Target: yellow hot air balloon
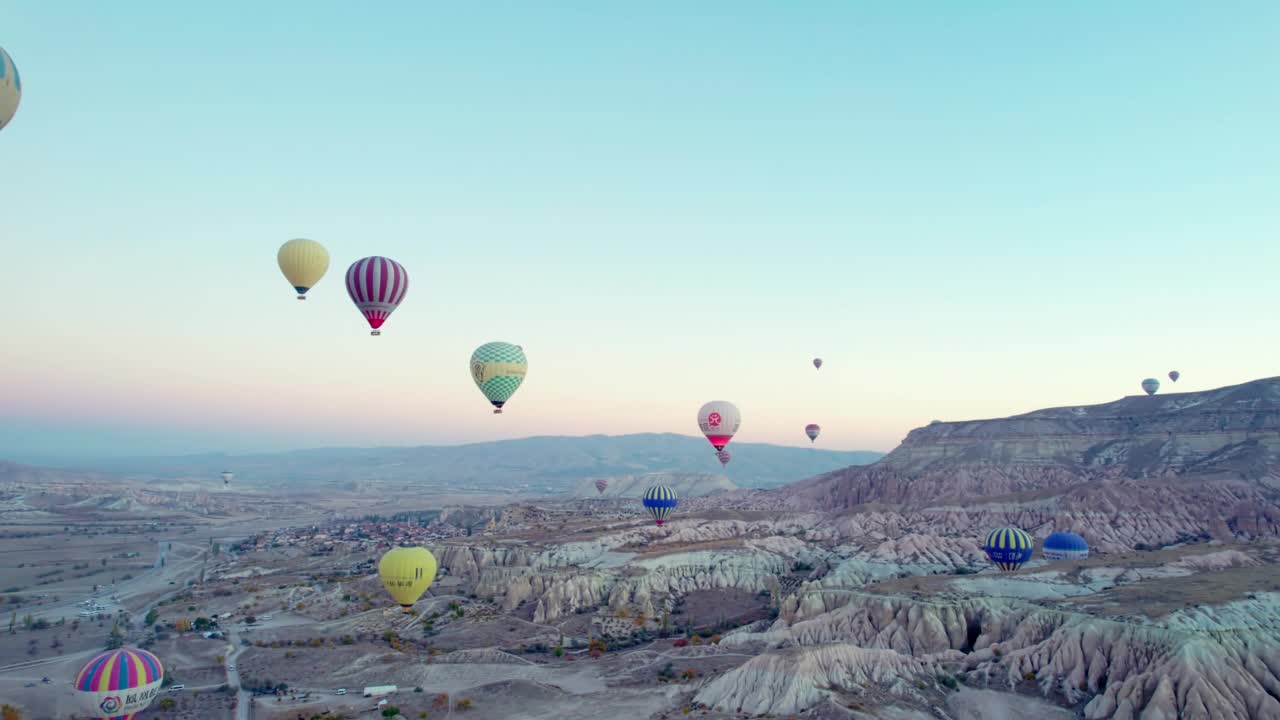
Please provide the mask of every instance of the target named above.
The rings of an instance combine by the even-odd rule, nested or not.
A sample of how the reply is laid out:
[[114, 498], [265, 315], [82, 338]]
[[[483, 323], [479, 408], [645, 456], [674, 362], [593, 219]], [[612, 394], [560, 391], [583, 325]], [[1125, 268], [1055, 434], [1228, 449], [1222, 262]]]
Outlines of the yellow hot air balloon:
[[417, 601], [433, 582], [437, 571], [437, 562], [431, 552], [421, 547], [398, 547], [386, 552], [379, 561], [379, 576], [384, 586], [392, 597], [403, 609], [406, 614], [411, 613], [413, 604]]
[[295, 289], [299, 300], [304, 300], [306, 292], [319, 282], [329, 268], [329, 255], [324, 246], [313, 240], [299, 238], [290, 240], [283, 244], [278, 251], [278, 264], [285, 277]]

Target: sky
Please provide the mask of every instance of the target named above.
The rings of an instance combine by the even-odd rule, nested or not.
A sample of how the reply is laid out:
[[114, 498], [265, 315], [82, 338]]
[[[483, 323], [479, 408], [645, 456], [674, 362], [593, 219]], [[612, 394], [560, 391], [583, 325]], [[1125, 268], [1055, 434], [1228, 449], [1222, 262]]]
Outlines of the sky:
[[[804, 424], [820, 423], [822, 448], [889, 450], [917, 425], [1114, 400], [1178, 368], [1177, 390], [1206, 389], [1280, 374], [1276, 271], [1280, 255], [1280, 42], [1280, 4], [1266, 0], [1219, 4], [1178, 0], [1019, 2], [378, 2], [16, 3], [0, 4], [0, 42], [20, 68], [24, 93], [16, 118], [0, 134], [0, 255], [5, 272], [0, 330], [0, 455], [240, 452], [319, 446], [443, 444], [548, 434], [697, 433], [695, 413], [705, 400], [733, 400], [744, 415], [738, 441], [805, 445]], [[342, 286], [346, 266], [367, 254], [393, 257], [409, 271], [409, 291], [379, 337], [373, 337]], [[522, 344], [530, 360], [528, 380], [496, 417], [468, 375], [470, 351], [492, 339]], [[332, 255], [328, 275], [299, 303], [275, 263], [278, 245], [297, 236], [321, 241]]]

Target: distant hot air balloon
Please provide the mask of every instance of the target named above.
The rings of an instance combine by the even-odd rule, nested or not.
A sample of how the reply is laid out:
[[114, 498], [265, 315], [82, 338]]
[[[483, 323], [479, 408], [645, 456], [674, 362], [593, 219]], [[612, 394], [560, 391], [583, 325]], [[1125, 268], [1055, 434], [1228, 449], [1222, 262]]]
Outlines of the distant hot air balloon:
[[678, 504], [678, 499], [674, 490], [664, 485], [655, 485], [646, 490], [642, 500], [642, 504], [656, 521], [658, 526], [662, 526], [665, 519]]
[[371, 335], [380, 335], [380, 328], [402, 301], [406, 293], [408, 282], [407, 271], [398, 263], [386, 257], [372, 256], [355, 261], [349, 268], [346, 275], [346, 284], [349, 296], [366, 319], [372, 329]]
[[16, 113], [21, 99], [21, 80], [17, 69], [12, 59], [3, 48], [0, 48], [0, 129], [4, 128], [12, 119]]
[[404, 613], [408, 614], [412, 613], [412, 607], [434, 581], [437, 569], [437, 562], [431, 552], [421, 547], [396, 547], [384, 553], [379, 562], [378, 569], [379, 576], [384, 586], [393, 599], [402, 607]]
[[732, 403], [725, 401], [712, 401], [703, 405], [698, 412], [698, 424], [701, 430], [716, 450], [722, 450], [729, 443], [740, 427], [741, 419], [739, 411]]
[[135, 648], [120, 648], [99, 654], [83, 666], [76, 678], [74, 686], [80, 706], [92, 717], [114, 720], [129, 720], [149, 705], [159, 692], [165, 672], [158, 658], [149, 652]]
[[495, 408], [494, 413], [499, 414], [506, 403], [521, 385], [527, 374], [528, 361], [520, 346], [504, 342], [489, 342], [476, 349], [470, 359], [470, 369], [472, 377], [477, 386]]
[[1173, 382], [1177, 382], [1180, 376], [1180, 372], [1176, 370], [1168, 372], [1168, 376]]
[[234, 473], [230, 471], [222, 471], [221, 476], [224, 481], [224, 485], [229, 484], [230, 480], [234, 478]]
[[987, 536], [984, 545], [984, 549], [990, 560], [1002, 570], [1007, 572], [1016, 570], [1032, 557], [1034, 550], [1034, 541], [1029, 534], [1018, 528], [1006, 527], [991, 531]]
[[1064, 560], [1075, 560], [1086, 559], [1089, 554], [1089, 548], [1085, 538], [1073, 532], [1053, 532], [1042, 543], [1042, 556], [1047, 560], [1053, 561]]
[[602, 478], [596, 480], [594, 484], [599, 494], [603, 494], [606, 490], [609, 484], [607, 479]]
[[819, 425], [815, 424], [808, 424], [805, 428], [805, 434], [808, 436], [812, 443], [819, 436], [821, 429]]
[[726, 466], [730, 461], [732, 456], [728, 450], [718, 450], [716, 453], [717, 458], [722, 465], [722, 466]]
[[305, 293], [317, 284], [327, 271], [330, 260], [327, 250], [319, 243], [313, 240], [297, 238], [285, 242], [278, 251], [277, 258], [280, 269], [297, 294], [298, 300], [305, 300]]
[[1155, 394], [1159, 388], [1160, 384], [1158, 380], [1154, 378], [1147, 378], [1142, 381], [1141, 386], [1144, 391], [1149, 395]]
[[820, 369], [823, 364], [823, 360], [820, 358], [814, 358], [812, 362], [816, 369]]

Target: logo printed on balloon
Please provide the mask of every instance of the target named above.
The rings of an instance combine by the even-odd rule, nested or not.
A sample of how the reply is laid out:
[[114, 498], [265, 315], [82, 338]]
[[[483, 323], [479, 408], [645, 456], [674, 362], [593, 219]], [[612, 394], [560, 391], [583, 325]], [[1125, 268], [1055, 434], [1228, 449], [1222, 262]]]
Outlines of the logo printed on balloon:
[[122, 703], [119, 697], [115, 696], [107, 696], [100, 704], [100, 709], [109, 715], [115, 713], [122, 707]]
[[475, 382], [479, 384], [484, 382], [485, 378], [485, 363], [481, 361], [476, 361], [471, 364], [471, 371]]
[[713, 412], [708, 415], [707, 420], [709, 427], [719, 427], [722, 421], [721, 415], [717, 412]]

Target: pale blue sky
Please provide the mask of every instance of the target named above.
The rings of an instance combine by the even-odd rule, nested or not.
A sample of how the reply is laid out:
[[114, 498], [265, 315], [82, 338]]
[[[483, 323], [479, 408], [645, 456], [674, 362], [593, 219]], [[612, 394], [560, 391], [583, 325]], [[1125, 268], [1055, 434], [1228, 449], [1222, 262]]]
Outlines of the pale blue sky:
[[[1262, 2], [846, 2], [168, 3], [10, 2], [0, 5], [0, 40], [22, 71], [24, 95], [17, 117], [0, 135], [0, 238], [7, 275], [0, 339], [0, 457], [24, 447], [103, 445], [122, 451], [223, 450], [332, 444], [461, 442], [534, 434], [695, 430], [694, 413], [705, 399], [733, 399], [743, 410], [742, 440], [805, 444], [804, 423], [820, 422], [826, 447], [885, 449], [928, 420], [993, 416], [1136, 394], [1141, 378], [1181, 369], [1180, 389], [1205, 389], [1275, 374], [1280, 347], [1273, 325], [1280, 226], [1280, 3]], [[367, 254], [388, 254], [409, 269], [410, 292], [379, 338], [371, 338], [341, 284], [346, 265]], [[473, 347], [491, 339], [523, 344], [531, 375], [501, 419], [492, 416], [464, 367]], [[296, 303], [274, 263], [277, 246], [298, 235], [325, 243], [334, 263], [306, 303]]]

